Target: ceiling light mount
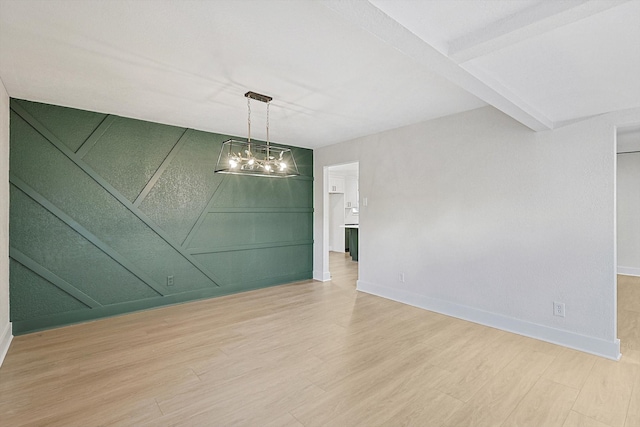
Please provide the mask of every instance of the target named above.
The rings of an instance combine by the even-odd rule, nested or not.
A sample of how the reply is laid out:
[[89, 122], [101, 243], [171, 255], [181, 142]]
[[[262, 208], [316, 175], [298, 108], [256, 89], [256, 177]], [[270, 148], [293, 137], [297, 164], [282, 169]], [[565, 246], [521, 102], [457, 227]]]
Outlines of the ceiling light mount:
[[244, 96], [248, 98], [267, 103], [271, 102], [273, 99], [272, 97], [254, 92], [250, 91], [248, 91]]
[[[248, 133], [247, 142], [231, 139], [223, 142], [214, 173], [219, 173], [273, 177], [290, 177], [300, 175], [291, 149], [283, 147], [271, 146], [269, 138], [269, 106], [273, 98], [269, 96], [250, 91], [243, 95], [247, 98], [248, 120], [247, 118]], [[251, 141], [251, 99], [266, 103], [266, 144], [257, 144]]]

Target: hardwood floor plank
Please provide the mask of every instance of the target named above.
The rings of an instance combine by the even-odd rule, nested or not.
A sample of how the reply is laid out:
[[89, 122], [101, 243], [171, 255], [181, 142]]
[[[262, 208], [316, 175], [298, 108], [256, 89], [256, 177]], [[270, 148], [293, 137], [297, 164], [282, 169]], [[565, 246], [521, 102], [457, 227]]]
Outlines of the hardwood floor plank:
[[290, 414], [287, 413], [282, 416], [268, 423], [263, 425], [263, 427], [304, 427], [304, 425], [302, 424]]
[[624, 355], [619, 363], [355, 291], [358, 264], [342, 254], [330, 254], [332, 281], [323, 283], [308, 281], [162, 308], [16, 337], [0, 370], [0, 425], [12, 426], [244, 426], [448, 426], [549, 425], [611, 427], [633, 427], [640, 426], [640, 346], [636, 317], [640, 309], [629, 302], [640, 301], [640, 278], [621, 279], [620, 335]]
[[573, 410], [596, 420], [614, 427], [623, 427], [625, 420], [631, 396], [638, 372], [639, 367], [633, 364], [599, 359], [595, 363], [574, 405]]
[[551, 380], [557, 383], [566, 385], [577, 390], [581, 389], [598, 357], [585, 353], [566, 348], [563, 348], [555, 359], [543, 375], [544, 378]]
[[525, 351], [521, 346], [515, 345], [509, 345], [506, 341], [501, 344], [501, 351], [497, 351], [493, 345], [487, 346], [483, 346], [480, 351], [473, 353], [461, 352], [465, 357], [458, 358], [456, 363], [445, 364], [444, 368], [454, 371], [447, 377], [438, 379], [433, 385], [437, 389], [453, 397], [462, 401], [467, 402], [521, 352]]
[[627, 350], [640, 350], [640, 312], [629, 310], [618, 309], [619, 318], [618, 327], [618, 335], [621, 342], [621, 351], [623, 352]]
[[638, 292], [638, 286], [640, 286], [640, 277], [622, 275], [618, 275], [617, 285], [618, 305], [618, 310], [625, 310], [634, 311], [640, 313], [640, 292]]
[[462, 406], [462, 402], [430, 387], [432, 381], [447, 373], [432, 365], [425, 364], [419, 368], [410, 367], [410, 375], [397, 375], [390, 381], [383, 384], [366, 399], [331, 420], [327, 425], [344, 426], [359, 426], [366, 427], [374, 425], [403, 426], [417, 426], [440, 425], [450, 416]]
[[472, 397], [461, 410], [452, 415], [444, 424], [444, 426], [455, 427], [471, 426], [480, 427], [485, 426], [490, 427], [502, 424], [520, 401], [528, 392], [553, 360], [553, 356], [538, 352], [522, 352]]
[[522, 427], [529, 426], [562, 427], [578, 394], [578, 390], [543, 378], [541, 378], [525, 396], [516, 407], [509, 417], [504, 421], [503, 426]]
[[563, 425], [563, 427], [611, 427], [606, 424], [600, 422], [584, 415], [574, 411], [570, 411], [568, 416]]
[[617, 290], [618, 328], [618, 338], [620, 339], [621, 349], [623, 356], [630, 351], [640, 351], [640, 277], [619, 275], [617, 280], [618, 284]]
[[634, 384], [625, 421], [625, 427], [633, 427], [640, 426], [640, 371], [636, 375], [635, 384]]
[[[384, 357], [377, 359], [376, 363], [365, 362], [358, 358], [344, 360], [343, 363], [355, 368], [345, 374], [340, 371], [340, 380], [333, 380], [334, 374], [330, 369], [323, 373], [328, 376], [325, 386], [326, 394], [314, 401], [308, 402], [291, 411], [292, 415], [306, 426], [322, 426], [334, 419], [349, 413], [355, 408], [359, 408], [379, 401], [375, 398], [379, 390], [387, 388], [394, 383], [396, 377], [402, 378], [419, 372], [426, 366], [432, 367], [425, 360], [425, 346], [420, 343], [415, 343], [413, 347], [408, 347], [400, 352], [386, 352]], [[433, 375], [439, 375], [444, 372], [436, 367], [428, 371]]]

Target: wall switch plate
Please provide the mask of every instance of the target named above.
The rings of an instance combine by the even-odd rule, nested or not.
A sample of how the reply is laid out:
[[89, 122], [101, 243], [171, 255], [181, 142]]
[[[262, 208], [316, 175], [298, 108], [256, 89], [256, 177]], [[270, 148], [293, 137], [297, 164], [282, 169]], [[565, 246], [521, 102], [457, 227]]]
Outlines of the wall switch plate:
[[363, 206], [367, 206], [368, 204], [368, 199], [369, 198], [365, 197], [363, 199]]
[[400, 273], [399, 278], [399, 280], [401, 283], [405, 283], [405, 275], [404, 273]]
[[565, 317], [565, 303], [555, 302], [553, 303], [554, 309], [554, 315], [557, 316], [561, 317]]
[[173, 286], [174, 284], [174, 277], [173, 275], [169, 275], [168, 277], [167, 275], [167, 286]]

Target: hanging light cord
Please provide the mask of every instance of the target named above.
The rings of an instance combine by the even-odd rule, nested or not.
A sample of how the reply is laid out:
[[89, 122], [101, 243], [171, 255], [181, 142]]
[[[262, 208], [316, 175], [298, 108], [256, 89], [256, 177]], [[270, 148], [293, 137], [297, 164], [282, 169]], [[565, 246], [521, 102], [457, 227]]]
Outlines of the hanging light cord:
[[251, 112], [250, 101], [250, 97], [247, 97], [248, 118], [248, 141], [250, 144], [251, 140]]
[[270, 148], [269, 129], [269, 110], [270, 102], [266, 102], [266, 125], [267, 153], [267, 160], [269, 160], [270, 152]]

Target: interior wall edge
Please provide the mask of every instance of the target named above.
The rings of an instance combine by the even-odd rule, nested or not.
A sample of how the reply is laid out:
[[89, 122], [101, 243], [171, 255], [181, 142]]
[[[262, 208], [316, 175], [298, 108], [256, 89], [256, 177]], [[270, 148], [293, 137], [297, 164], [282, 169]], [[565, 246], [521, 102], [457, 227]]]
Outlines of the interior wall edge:
[[324, 282], [330, 281], [331, 280], [331, 276], [329, 271], [323, 271], [325, 272], [319, 271], [315, 271], [314, 269], [313, 275], [313, 279], [317, 281]]
[[0, 367], [3, 363], [13, 338], [12, 329], [12, 323], [10, 322], [6, 325], [5, 329], [0, 337]]
[[0, 78], [0, 331], [2, 331], [0, 337], [0, 366], [12, 340], [12, 326], [10, 320], [9, 271], [9, 167], [10, 137], [9, 127], [10, 115], [10, 101], [9, 96], [2, 80]]

